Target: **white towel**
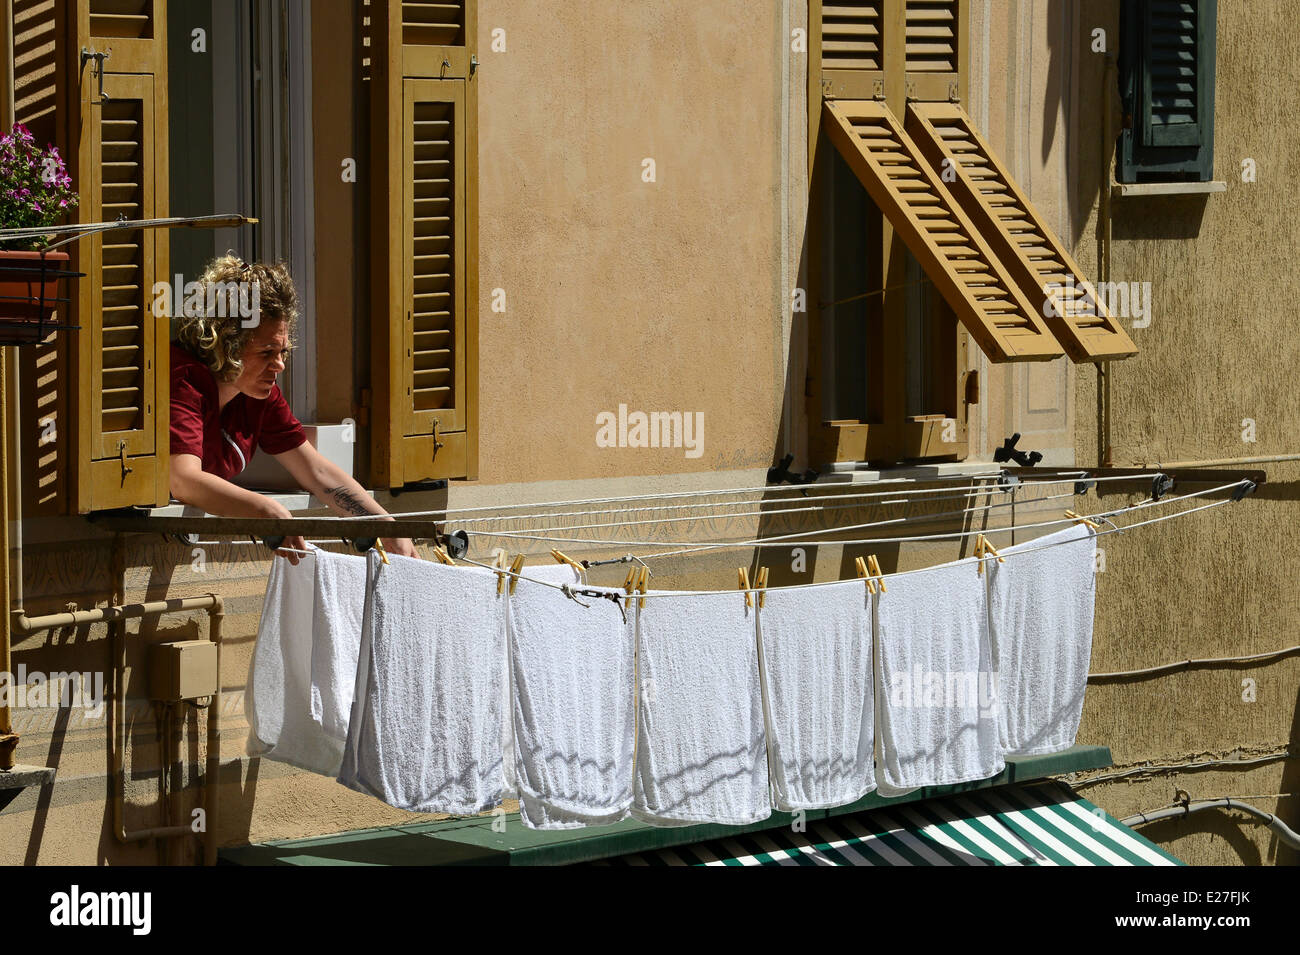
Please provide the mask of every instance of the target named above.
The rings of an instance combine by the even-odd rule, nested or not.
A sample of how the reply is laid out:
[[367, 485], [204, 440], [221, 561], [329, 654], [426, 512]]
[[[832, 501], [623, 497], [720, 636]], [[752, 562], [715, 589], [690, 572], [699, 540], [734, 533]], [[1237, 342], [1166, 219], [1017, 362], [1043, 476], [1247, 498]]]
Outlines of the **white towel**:
[[875, 596], [876, 749], [878, 794], [893, 797], [921, 787], [954, 784], [993, 777], [1005, 767], [997, 729], [996, 680], [992, 667], [984, 577], [977, 574], [977, 560], [968, 559], [886, 579], [888, 591]]
[[768, 592], [758, 618], [766, 693], [770, 752], [776, 809], [784, 810], [829, 808], [853, 802], [875, 789], [873, 762], [872, 635], [871, 601], [862, 580], [833, 585]]
[[312, 717], [311, 704], [313, 629], [313, 605], [315, 597], [315, 563], [321, 552], [309, 544], [311, 554], [301, 559], [296, 567], [283, 558], [273, 558], [247, 683], [245, 704], [249, 730], [245, 749], [249, 756], [267, 758], [332, 777], [337, 775], [343, 753], [343, 741], [324, 731]]
[[757, 654], [755, 612], [745, 606], [743, 593], [650, 597], [637, 617], [640, 660], [638, 710], [639, 731], [632, 816], [655, 825], [676, 825], [705, 822], [739, 825], [763, 820], [772, 813]]
[[341, 554], [315, 549], [315, 579], [314, 616], [311, 661], [311, 716], [323, 730], [341, 741], [346, 739], [355, 684], [367, 579], [366, 558], [358, 554]]
[[[633, 657], [634, 653], [634, 609], [626, 621], [619, 605], [606, 598], [580, 597], [586, 608], [554, 588], [521, 579], [510, 602], [508, 619], [513, 688], [513, 723], [521, 817], [525, 825], [537, 829], [563, 829], [610, 824], [625, 818], [631, 802], [634, 711]], [[525, 569], [524, 574], [540, 581], [582, 586], [575, 571], [566, 565]], [[621, 597], [622, 590], [590, 588]]]
[[497, 596], [495, 574], [394, 555], [387, 566], [373, 550], [368, 556], [369, 577], [352, 714], [339, 782], [398, 808], [414, 811], [472, 814], [498, 805], [502, 797], [501, 715], [506, 596]]
[[1006, 556], [1025, 551], [1000, 565], [993, 563], [990, 581], [990, 624], [995, 667], [1000, 676], [1000, 742], [1008, 754], [1035, 755], [1056, 752], [1074, 745], [1082, 713], [1092, 644], [1095, 601], [1096, 535], [1085, 525], [1078, 525], [1001, 551]]

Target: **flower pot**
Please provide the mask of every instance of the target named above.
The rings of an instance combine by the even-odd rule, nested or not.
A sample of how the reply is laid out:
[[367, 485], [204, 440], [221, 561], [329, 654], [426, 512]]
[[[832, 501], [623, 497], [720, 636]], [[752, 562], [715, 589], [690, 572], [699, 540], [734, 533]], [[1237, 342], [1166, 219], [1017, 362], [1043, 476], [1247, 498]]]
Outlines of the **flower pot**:
[[0, 250], [0, 344], [32, 344], [44, 340], [56, 326], [51, 317], [58, 307], [68, 301], [66, 293], [60, 297], [58, 278], [73, 275], [65, 269], [70, 256], [64, 252]]

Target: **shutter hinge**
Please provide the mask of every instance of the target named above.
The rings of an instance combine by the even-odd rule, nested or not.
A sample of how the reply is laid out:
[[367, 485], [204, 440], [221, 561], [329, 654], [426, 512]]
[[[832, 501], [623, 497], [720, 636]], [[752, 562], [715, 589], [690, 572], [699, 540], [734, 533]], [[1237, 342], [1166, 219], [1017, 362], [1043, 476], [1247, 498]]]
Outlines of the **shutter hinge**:
[[873, 99], [883, 101], [885, 98], [885, 91], [883, 79], [877, 79], [873, 81]]
[[948, 96], [949, 94], [949, 101], [955, 103], [960, 102], [959, 87], [958, 82], [954, 81], [949, 84]]
[[432, 434], [434, 450], [433, 455], [436, 459], [436, 453], [446, 445], [438, 439], [438, 430], [439, 424], [437, 419], [435, 418], [433, 422]]
[[362, 388], [360, 391], [360, 399], [358, 404], [356, 417], [358, 426], [369, 426], [369, 414], [371, 402], [371, 388]]

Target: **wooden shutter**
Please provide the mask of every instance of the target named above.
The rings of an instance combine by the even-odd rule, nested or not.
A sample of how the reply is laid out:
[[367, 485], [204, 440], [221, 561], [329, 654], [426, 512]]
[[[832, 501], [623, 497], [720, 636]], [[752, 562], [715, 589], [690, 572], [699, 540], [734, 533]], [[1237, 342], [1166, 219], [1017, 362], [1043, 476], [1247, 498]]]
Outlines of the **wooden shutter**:
[[[168, 244], [166, 231], [108, 232], [79, 240], [80, 261], [87, 276], [79, 286], [78, 387], [78, 510], [82, 512], [133, 505], [162, 506], [169, 502], [168, 459], [169, 374], [167, 317], [153, 315], [153, 284], [168, 279]], [[80, 127], [75, 145], [81, 221], [154, 218], [168, 215], [168, 157], [165, 4], [156, 0], [76, 0], [76, 50], [112, 51], [103, 66], [102, 91], [98, 65], [93, 60], [82, 63], [79, 75]]]
[[1076, 263], [957, 104], [939, 103], [910, 103], [905, 128], [934, 170], [997, 254], [1028, 300], [1038, 305], [1050, 330], [1074, 362], [1091, 362], [1128, 357], [1137, 351], [1128, 335], [1095, 294]]
[[1050, 360], [1063, 354], [1032, 303], [1012, 278], [887, 107], [883, 103], [864, 101], [835, 101], [824, 104], [824, 123], [832, 142], [961, 321], [992, 361]]
[[904, 19], [904, 63], [908, 98], [929, 101], [955, 100], [962, 95], [962, 80], [966, 75], [967, 41], [967, 12], [964, 0], [905, 0]]
[[375, 340], [372, 350], [371, 480], [378, 486], [397, 487], [429, 479], [477, 476], [477, 400], [476, 95], [470, 60], [475, 29], [473, 3], [416, 3], [388, 0], [373, 6], [372, 103], [372, 156], [376, 171], [372, 208]]
[[1121, 144], [1121, 181], [1129, 182], [1156, 179], [1210, 179], [1212, 175], [1213, 113], [1217, 0], [1131, 0], [1125, 5], [1121, 58], [1121, 75], [1127, 118]]
[[810, 6], [812, 33], [811, 41], [819, 52], [824, 91], [829, 95], [850, 98], [869, 98], [883, 94], [886, 41], [888, 30], [884, 15], [886, 0], [823, 0]]

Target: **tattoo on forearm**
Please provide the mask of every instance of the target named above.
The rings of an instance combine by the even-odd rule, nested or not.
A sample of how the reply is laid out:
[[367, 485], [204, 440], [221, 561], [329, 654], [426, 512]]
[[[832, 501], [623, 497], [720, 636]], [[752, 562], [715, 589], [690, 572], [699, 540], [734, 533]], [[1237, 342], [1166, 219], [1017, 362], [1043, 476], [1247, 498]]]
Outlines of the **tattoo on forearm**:
[[372, 513], [345, 485], [331, 488], [326, 488], [325, 493], [329, 495], [344, 509], [349, 513], [355, 515], [363, 515]]

